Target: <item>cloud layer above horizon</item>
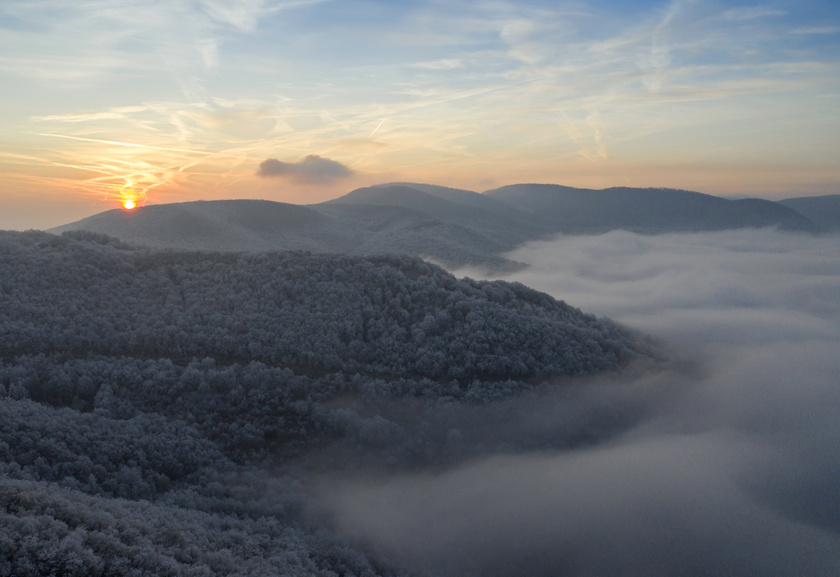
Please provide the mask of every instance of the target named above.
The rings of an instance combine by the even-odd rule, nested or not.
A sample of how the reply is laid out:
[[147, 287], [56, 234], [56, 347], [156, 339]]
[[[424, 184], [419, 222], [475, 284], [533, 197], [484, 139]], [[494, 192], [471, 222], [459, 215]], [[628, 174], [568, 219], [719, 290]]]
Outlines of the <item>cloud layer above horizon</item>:
[[338, 179], [349, 177], [354, 172], [339, 162], [316, 155], [309, 155], [297, 162], [284, 162], [274, 158], [267, 159], [260, 163], [257, 175], [261, 177], [289, 177], [295, 181], [307, 183], [328, 183]]
[[[533, 265], [512, 277], [592, 312], [603, 313], [654, 336], [671, 351], [671, 360], [651, 371], [599, 377], [545, 391], [540, 398], [524, 400], [519, 419], [496, 420], [488, 408], [486, 418], [473, 418], [490, 433], [504, 429], [513, 447], [527, 438], [534, 451], [508, 450], [427, 471], [332, 478], [321, 503], [346, 534], [409, 566], [450, 576], [476, 574], [491, 576], [704, 575], [833, 576], [840, 565], [840, 497], [836, 491], [840, 465], [840, 356], [840, 236], [818, 238], [761, 230], [646, 237], [623, 232], [529, 244], [511, 256]], [[589, 440], [563, 451], [564, 438], [576, 435]]]
[[[59, 214], [91, 214], [116, 202], [112, 189], [130, 179], [150, 202], [255, 196], [290, 202], [326, 200], [357, 186], [386, 181], [422, 181], [477, 190], [515, 182], [553, 182], [576, 186], [667, 186], [704, 192], [784, 195], [840, 192], [837, 168], [840, 92], [840, 6], [827, 0], [777, 0], [762, 3], [669, 1], [512, 2], [479, 0], [390, 2], [371, 0], [356, 2], [253, 0], [232, 3], [213, 0], [143, 4], [122, 0], [67, 3], [42, 0], [7, 0], [0, 9], [0, 82], [4, 87], [0, 120], [1, 228], [55, 224]], [[289, 185], [281, 179], [260, 179], [255, 172], [266, 157], [292, 163], [309, 155], [331, 158], [354, 172], [347, 180]]]

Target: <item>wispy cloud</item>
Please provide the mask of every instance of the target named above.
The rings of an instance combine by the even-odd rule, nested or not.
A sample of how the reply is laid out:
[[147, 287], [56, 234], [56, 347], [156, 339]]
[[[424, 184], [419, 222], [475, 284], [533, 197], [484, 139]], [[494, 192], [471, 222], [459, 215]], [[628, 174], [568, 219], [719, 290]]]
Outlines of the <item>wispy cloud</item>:
[[787, 12], [783, 10], [761, 6], [753, 6], [749, 7], [741, 7], [725, 10], [722, 15], [725, 20], [734, 21], [743, 21], [777, 17], [785, 16]]
[[[160, 193], [185, 190], [189, 183], [221, 190], [269, 184], [254, 177], [254, 167], [267, 158], [298, 159], [312, 152], [338, 157], [361, 173], [436, 179], [431, 166], [448, 175], [470, 173], [472, 189], [484, 178], [562, 179], [577, 169], [615, 174], [647, 153], [661, 167], [686, 158], [736, 164], [773, 141], [778, 151], [795, 140], [808, 143], [812, 159], [831, 146], [829, 132], [789, 128], [780, 118], [797, 118], [799, 127], [836, 124], [824, 103], [840, 90], [840, 65], [829, 47], [838, 22], [809, 17], [787, 0], [768, 7], [682, 1], [655, 4], [643, 9], [582, 3], [479, 1], [384, 3], [379, 0], [357, 3], [258, 0], [138, 3], [127, 0], [86, 0], [70, 5], [49, 0], [9, 0], [2, 5], [11, 22], [0, 39], [0, 80], [4, 87], [22, 86], [0, 111], [0, 139], [63, 164], [85, 166], [132, 151], [136, 158], [158, 168]], [[804, 147], [775, 155], [772, 161], [804, 156]], [[91, 139], [87, 141], [42, 137], [33, 143], [33, 132]], [[740, 135], [745, 145], [732, 152], [733, 135]], [[207, 152], [186, 158], [175, 149]], [[114, 142], [143, 144], [148, 147], [121, 147]]]
[[813, 27], [807, 27], [795, 28], [789, 31], [793, 34], [810, 35], [826, 35], [840, 33], [840, 26], [815, 26]]
[[53, 121], [60, 122], [87, 122], [101, 120], [121, 120], [127, 118], [129, 114], [133, 113], [146, 111], [148, 107], [142, 106], [129, 106], [110, 109], [105, 111], [93, 112], [80, 112], [58, 115], [36, 116], [31, 119], [42, 122], [49, 122]]
[[68, 6], [48, 0], [10, 0], [3, 5], [9, 17], [21, 22], [39, 22], [39, 27], [17, 27], [14, 36], [6, 44], [0, 64], [3, 70], [44, 79], [79, 79], [129, 70], [133, 73], [145, 70], [192, 74], [196, 68], [212, 69], [218, 67], [220, 47], [230, 34], [249, 34], [255, 31], [261, 19], [275, 12], [314, 5], [317, 1], [275, 2], [268, 0], [238, 0], [223, 2], [216, 0], [201, 0], [197, 2], [138, 3], [127, 0], [84, 0]]
[[159, 151], [178, 152], [182, 152], [190, 154], [212, 154], [208, 152], [184, 149], [163, 147], [145, 144], [98, 139], [80, 137], [67, 135], [48, 133], [39, 133], [43, 136], [90, 142], [135, 148], [146, 148]]
[[413, 66], [431, 70], [450, 70], [464, 68], [465, 64], [461, 59], [455, 58], [447, 58], [431, 61], [414, 63]]

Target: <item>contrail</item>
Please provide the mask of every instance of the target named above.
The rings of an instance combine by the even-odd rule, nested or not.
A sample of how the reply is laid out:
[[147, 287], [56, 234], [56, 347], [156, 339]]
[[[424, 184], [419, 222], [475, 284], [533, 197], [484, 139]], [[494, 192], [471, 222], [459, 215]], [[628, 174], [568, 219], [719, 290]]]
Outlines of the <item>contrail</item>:
[[377, 130], [381, 127], [384, 122], [385, 122], [386, 118], [383, 118], [379, 124], [377, 126], [371, 133], [368, 138], [372, 138], [372, 137]]
[[151, 145], [124, 142], [107, 140], [78, 137], [73, 136], [49, 133], [33, 133], [39, 135], [83, 141], [102, 143], [128, 147], [139, 147], [148, 148], [156, 150], [179, 152], [194, 154], [210, 155], [213, 154], [212, 152], [173, 148], [162, 147]]

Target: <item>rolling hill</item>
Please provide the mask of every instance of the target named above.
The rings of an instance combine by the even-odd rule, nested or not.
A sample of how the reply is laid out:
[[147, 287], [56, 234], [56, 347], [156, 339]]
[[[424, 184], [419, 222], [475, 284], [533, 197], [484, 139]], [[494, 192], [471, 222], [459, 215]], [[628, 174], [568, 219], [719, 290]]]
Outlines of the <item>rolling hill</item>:
[[826, 232], [833, 232], [840, 231], [840, 195], [824, 195], [826, 196], [802, 197], [781, 200], [779, 204], [792, 209], [809, 218], [822, 230]]
[[642, 233], [691, 232], [775, 226], [781, 229], [814, 232], [819, 230], [811, 220], [792, 209], [770, 201], [758, 199], [729, 200], [696, 192], [669, 189], [620, 187], [600, 190], [584, 189], [547, 184], [518, 184], [487, 191], [483, 194], [506, 204], [513, 209], [530, 212], [532, 217], [546, 223], [554, 231], [568, 234], [604, 232], [619, 229]]
[[234, 251], [249, 250], [266, 250], [282, 248], [289, 250], [310, 250], [320, 252], [335, 252], [356, 242], [352, 230], [332, 218], [308, 207], [262, 200], [226, 200], [222, 201], [202, 201], [144, 206], [131, 211], [120, 209], [110, 210], [70, 224], [51, 229], [54, 234], [72, 230], [84, 230], [111, 235], [129, 243], [159, 248], [172, 248]]
[[[826, 208], [828, 201], [810, 201], [809, 209], [798, 199], [789, 205], [757, 199], [729, 200], [695, 192], [666, 189], [617, 188], [594, 190], [542, 184], [511, 185], [482, 193], [425, 184], [395, 183], [358, 189], [326, 203], [304, 206], [257, 200], [200, 201], [140, 207], [133, 211], [113, 210], [49, 230], [54, 233], [83, 230], [106, 234], [129, 243], [161, 248], [237, 251], [290, 250], [357, 255], [397, 253], [423, 257], [453, 269], [474, 264], [498, 270], [519, 266], [502, 255], [527, 241], [547, 238], [555, 234], [594, 234], [619, 229], [648, 234], [707, 231], [774, 226], [784, 230], [812, 232], [827, 231], [838, 218]], [[800, 205], [807, 216], [794, 209]]]

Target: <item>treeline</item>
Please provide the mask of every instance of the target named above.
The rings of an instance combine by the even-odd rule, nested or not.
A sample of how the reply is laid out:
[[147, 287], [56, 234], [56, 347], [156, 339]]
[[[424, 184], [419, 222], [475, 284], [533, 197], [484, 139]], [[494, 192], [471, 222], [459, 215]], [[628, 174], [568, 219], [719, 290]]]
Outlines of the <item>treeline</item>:
[[298, 253], [225, 254], [128, 250], [39, 233], [6, 233], [0, 246], [0, 356], [8, 359], [20, 354], [63, 353], [77, 357], [97, 355], [184, 359], [209, 357], [226, 362], [256, 361], [308, 371], [360, 372], [391, 377], [420, 376], [435, 379], [518, 379], [556, 374], [571, 375], [614, 369], [634, 354], [628, 332], [519, 284], [459, 280], [439, 268], [415, 258], [394, 256], [368, 258]]

